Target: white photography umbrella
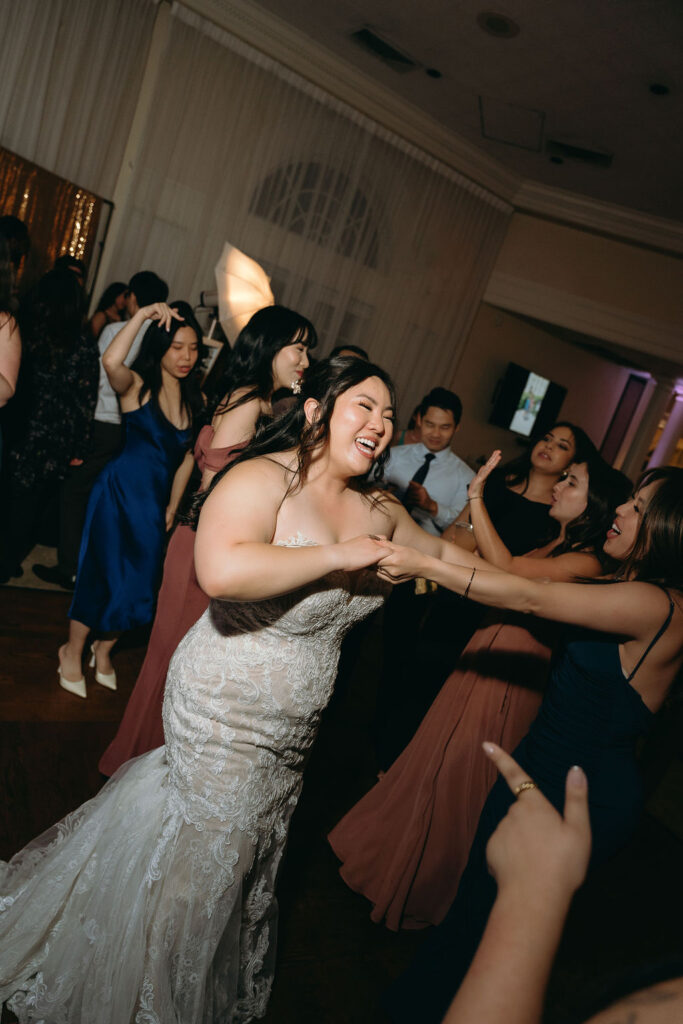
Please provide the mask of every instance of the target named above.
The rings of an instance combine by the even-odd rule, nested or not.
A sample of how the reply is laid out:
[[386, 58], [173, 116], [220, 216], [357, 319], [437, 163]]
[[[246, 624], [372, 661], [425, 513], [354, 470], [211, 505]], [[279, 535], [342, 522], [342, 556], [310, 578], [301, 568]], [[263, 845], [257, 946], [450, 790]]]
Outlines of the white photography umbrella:
[[275, 304], [269, 278], [259, 264], [235, 247], [226, 242], [222, 253], [215, 270], [217, 285], [220, 323], [231, 345], [235, 342], [238, 334], [254, 313], [263, 308]]

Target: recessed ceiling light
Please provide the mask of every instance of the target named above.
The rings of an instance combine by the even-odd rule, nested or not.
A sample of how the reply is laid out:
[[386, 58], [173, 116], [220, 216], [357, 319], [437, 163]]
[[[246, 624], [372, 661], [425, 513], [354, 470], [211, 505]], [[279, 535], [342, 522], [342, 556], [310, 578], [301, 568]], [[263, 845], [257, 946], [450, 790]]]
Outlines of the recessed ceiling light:
[[491, 11], [483, 11], [477, 17], [476, 22], [482, 30], [498, 38], [512, 38], [518, 34], [520, 30], [519, 25], [505, 15]]
[[665, 96], [670, 94], [670, 88], [662, 83], [652, 83], [649, 87], [649, 91], [653, 94], [657, 96]]

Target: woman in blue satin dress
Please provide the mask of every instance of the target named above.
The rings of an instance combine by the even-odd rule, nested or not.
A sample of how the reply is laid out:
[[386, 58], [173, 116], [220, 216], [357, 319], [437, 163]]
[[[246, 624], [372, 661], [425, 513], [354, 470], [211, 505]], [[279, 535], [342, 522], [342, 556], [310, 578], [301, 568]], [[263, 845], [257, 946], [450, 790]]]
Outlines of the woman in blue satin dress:
[[[563, 808], [565, 774], [572, 765], [579, 764], [587, 775], [593, 843], [591, 865], [601, 864], [627, 843], [639, 820], [643, 802], [641, 778], [635, 755], [636, 740], [647, 732], [683, 664], [683, 470], [669, 467], [646, 471], [631, 500], [617, 508], [603, 551], [623, 563], [616, 576], [600, 585], [527, 580], [509, 573], [487, 571], [473, 558], [458, 568], [398, 547], [380, 563], [379, 574], [394, 581], [420, 575], [487, 604], [566, 623], [572, 628], [554, 662], [549, 686], [538, 716], [513, 755], [532, 781], [557, 808]], [[486, 870], [486, 843], [514, 800], [504, 781], [496, 783], [487, 800], [457, 896], [446, 917], [422, 947], [412, 965], [387, 993], [385, 1007], [394, 1021], [440, 1022], [474, 955], [496, 895], [495, 882]]]
[[[81, 698], [87, 695], [82, 668], [83, 649], [91, 630], [100, 636], [91, 647], [96, 682], [116, 690], [116, 676], [110, 661], [110, 650], [122, 632], [149, 622], [153, 617], [166, 531], [173, 521], [172, 512], [187, 483], [192, 467], [191, 443], [202, 419], [203, 405], [198, 374], [202, 334], [188, 303], [178, 302], [171, 307], [161, 302], [141, 308], [116, 336], [102, 357], [104, 369], [120, 399], [126, 441], [120, 454], [108, 463], [95, 483], [89, 501], [81, 545], [74, 596], [70, 611], [69, 641], [59, 649], [59, 684]], [[130, 368], [125, 362], [138, 329], [149, 319], [156, 321], [147, 328], [139, 355]]]

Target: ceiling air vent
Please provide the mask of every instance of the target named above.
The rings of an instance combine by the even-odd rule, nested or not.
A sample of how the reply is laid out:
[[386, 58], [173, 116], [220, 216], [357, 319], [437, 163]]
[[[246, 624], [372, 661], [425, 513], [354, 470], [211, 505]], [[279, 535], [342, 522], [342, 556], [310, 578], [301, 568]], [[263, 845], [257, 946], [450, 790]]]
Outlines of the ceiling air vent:
[[358, 45], [393, 69], [397, 73], [405, 74], [421, 67], [419, 63], [404, 53], [398, 50], [368, 27], [351, 33], [351, 37]]
[[607, 152], [589, 149], [575, 144], [570, 144], [556, 140], [548, 139], [546, 143], [546, 151], [550, 156], [570, 160], [579, 161], [599, 167], [610, 167], [613, 160], [613, 154]]

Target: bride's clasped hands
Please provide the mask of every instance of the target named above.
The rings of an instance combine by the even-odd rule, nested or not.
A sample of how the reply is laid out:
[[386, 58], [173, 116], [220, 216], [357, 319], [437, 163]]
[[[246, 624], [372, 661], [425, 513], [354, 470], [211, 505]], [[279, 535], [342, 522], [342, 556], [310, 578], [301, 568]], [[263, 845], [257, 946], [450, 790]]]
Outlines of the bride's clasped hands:
[[377, 564], [383, 559], [390, 557], [392, 545], [383, 535], [365, 534], [345, 541], [337, 542], [333, 547], [335, 560], [338, 569], [350, 572], [361, 570]]
[[430, 568], [438, 564], [439, 560], [431, 556], [410, 547], [383, 540], [382, 543], [383, 553], [377, 563], [377, 573], [380, 578], [394, 584], [401, 583], [418, 577], [433, 578], [430, 574]]

